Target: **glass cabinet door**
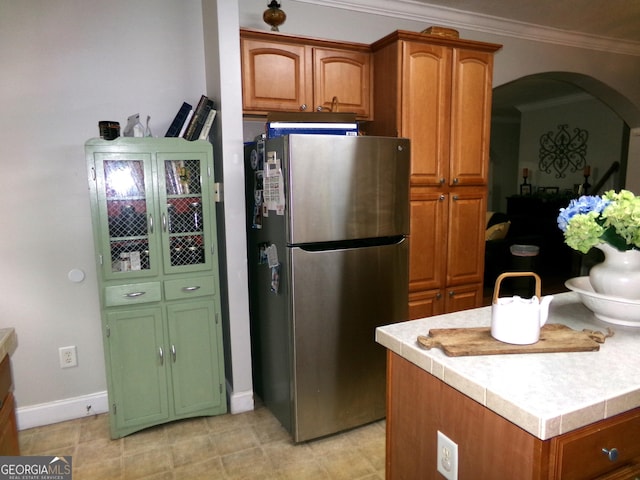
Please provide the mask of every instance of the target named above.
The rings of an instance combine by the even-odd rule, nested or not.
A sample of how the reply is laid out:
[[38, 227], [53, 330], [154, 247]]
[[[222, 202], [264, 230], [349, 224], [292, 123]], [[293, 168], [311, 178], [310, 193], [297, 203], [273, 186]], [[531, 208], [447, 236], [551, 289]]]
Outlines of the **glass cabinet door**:
[[211, 226], [209, 222], [211, 218], [210, 195], [206, 161], [204, 153], [200, 159], [198, 154], [158, 154], [158, 166], [162, 169], [158, 176], [160, 191], [160, 204], [164, 269], [166, 273], [209, 269], [211, 265]]
[[147, 154], [130, 155], [100, 153], [96, 155], [96, 178], [101, 198], [98, 198], [102, 236], [102, 261], [104, 274], [111, 279], [124, 275], [146, 276], [158, 273], [158, 268], [153, 239], [155, 217], [154, 219], [152, 204], [153, 195], [151, 183], [151, 157]]

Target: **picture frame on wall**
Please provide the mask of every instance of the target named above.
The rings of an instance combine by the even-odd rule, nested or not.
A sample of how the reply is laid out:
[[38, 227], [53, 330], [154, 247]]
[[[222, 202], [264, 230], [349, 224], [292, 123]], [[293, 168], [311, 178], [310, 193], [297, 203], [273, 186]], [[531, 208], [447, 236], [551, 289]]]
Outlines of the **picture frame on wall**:
[[555, 186], [557, 187], [544, 187], [545, 189], [545, 193], [552, 194], [558, 194], [559, 192], [559, 187]]
[[521, 184], [520, 187], [520, 195], [531, 195], [532, 192], [530, 184]]

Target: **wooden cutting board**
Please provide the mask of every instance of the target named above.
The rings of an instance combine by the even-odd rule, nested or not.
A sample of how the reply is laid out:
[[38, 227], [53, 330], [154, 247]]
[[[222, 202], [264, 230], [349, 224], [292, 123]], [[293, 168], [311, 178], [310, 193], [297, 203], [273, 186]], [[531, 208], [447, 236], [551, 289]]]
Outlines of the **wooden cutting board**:
[[537, 343], [528, 345], [516, 345], [504, 343], [494, 339], [491, 335], [489, 327], [468, 328], [430, 329], [428, 336], [419, 336], [418, 341], [421, 346], [427, 349], [439, 346], [447, 356], [457, 356], [536, 353], [565, 352], [577, 352], [598, 351], [605, 339], [614, 333], [609, 329], [607, 334], [590, 330], [576, 331], [563, 324], [545, 324], [541, 330], [540, 339]]

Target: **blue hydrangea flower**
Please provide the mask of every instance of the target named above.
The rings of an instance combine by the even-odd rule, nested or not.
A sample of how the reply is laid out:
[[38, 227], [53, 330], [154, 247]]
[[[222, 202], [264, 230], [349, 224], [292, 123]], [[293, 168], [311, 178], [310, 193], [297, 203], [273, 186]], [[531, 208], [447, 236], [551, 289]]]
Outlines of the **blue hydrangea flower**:
[[560, 208], [560, 213], [557, 220], [558, 226], [565, 233], [570, 220], [576, 215], [581, 214], [586, 214], [590, 212], [595, 212], [598, 216], [611, 201], [599, 196], [581, 196], [580, 198], [571, 200], [567, 208]]

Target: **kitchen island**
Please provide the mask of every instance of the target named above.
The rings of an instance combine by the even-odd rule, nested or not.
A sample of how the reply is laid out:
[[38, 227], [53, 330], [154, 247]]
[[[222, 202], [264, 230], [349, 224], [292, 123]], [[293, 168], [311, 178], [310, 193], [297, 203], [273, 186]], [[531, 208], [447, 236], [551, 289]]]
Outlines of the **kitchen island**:
[[596, 352], [582, 352], [449, 357], [437, 348], [426, 350], [417, 343], [418, 335], [427, 335], [431, 328], [488, 327], [491, 322], [491, 306], [379, 327], [376, 331], [376, 341], [388, 349], [387, 414], [387, 479], [443, 478], [437, 471], [437, 431], [441, 432], [458, 445], [458, 479], [467, 479], [624, 479], [640, 477], [640, 328], [611, 325], [600, 321], [581, 303], [577, 294], [572, 292], [556, 295], [550, 307], [548, 323], [563, 324], [577, 330], [587, 329], [606, 332], [609, 327], [615, 332]]

